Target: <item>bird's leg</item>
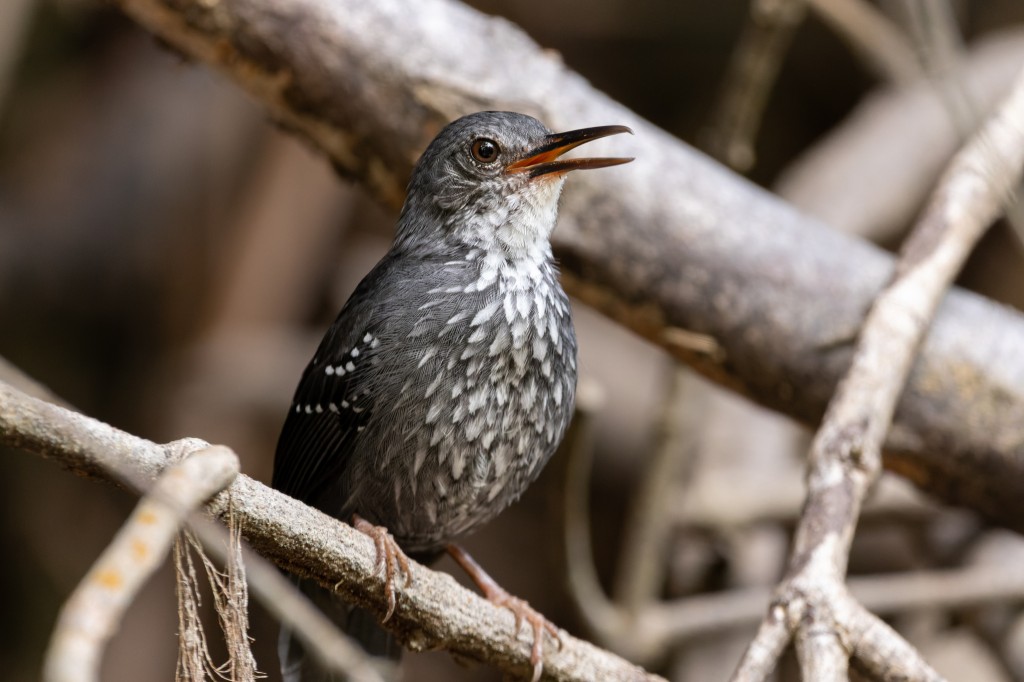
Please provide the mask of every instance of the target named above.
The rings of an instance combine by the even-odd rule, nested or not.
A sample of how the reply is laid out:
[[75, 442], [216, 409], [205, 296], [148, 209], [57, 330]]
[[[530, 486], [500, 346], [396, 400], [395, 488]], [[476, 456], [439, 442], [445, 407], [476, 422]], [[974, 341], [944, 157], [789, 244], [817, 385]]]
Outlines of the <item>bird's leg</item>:
[[533, 682], [539, 681], [543, 666], [543, 635], [546, 630], [561, 649], [562, 643], [558, 629], [540, 613], [530, 606], [526, 601], [512, 595], [500, 586], [484, 570], [467, 552], [457, 545], [449, 544], [446, 549], [452, 557], [474, 581], [488, 600], [497, 605], [509, 609], [515, 617], [515, 627], [517, 635], [524, 619], [532, 628], [534, 637], [530, 660], [533, 667]]
[[405, 587], [409, 587], [412, 583], [412, 575], [408, 561], [408, 558], [385, 527], [373, 524], [354, 513], [353, 518], [353, 527], [367, 535], [374, 541], [376, 549], [376, 570], [378, 574], [383, 574], [385, 581], [385, 594], [387, 598], [388, 608], [382, 622], [388, 621], [393, 614], [396, 606], [396, 591], [394, 583], [395, 573], [401, 571], [405, 577]]

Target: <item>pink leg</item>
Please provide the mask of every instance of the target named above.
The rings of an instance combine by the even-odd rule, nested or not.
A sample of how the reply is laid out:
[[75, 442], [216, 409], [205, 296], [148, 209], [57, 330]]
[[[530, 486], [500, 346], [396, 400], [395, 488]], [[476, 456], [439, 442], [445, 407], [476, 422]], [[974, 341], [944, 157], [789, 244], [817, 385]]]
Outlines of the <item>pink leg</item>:
[[509, 609], [515, 617], [516, 634], [524, 620], [531, 625], [534, 637], [530, 660], [533, 667], [533, 682], [537, 682], [540, 678], [543, 668], [543, 635], [546, 630], [561, 648], [562, 643], [558, 629], [540, 613], [534, 609], [525, 601], [510, 594], [495, 582], [473, 558], [460, 547], [454, 544], [449, 544], [446, 549], [452, 557], [475, 582], [488, 600], [495, 604]]

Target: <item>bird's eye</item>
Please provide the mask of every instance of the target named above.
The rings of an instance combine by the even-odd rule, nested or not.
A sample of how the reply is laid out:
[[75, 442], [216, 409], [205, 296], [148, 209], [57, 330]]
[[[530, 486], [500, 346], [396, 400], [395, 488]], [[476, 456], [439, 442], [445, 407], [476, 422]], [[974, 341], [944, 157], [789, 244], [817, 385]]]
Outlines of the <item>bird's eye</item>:
[[491, 139], [483, 138], [479, 138], [474, 141], [471, 147], [471, 152], [474, 158], [479, 162], [488, 164], [494, 162], [499, 155], [500, 149], [497, 143]]

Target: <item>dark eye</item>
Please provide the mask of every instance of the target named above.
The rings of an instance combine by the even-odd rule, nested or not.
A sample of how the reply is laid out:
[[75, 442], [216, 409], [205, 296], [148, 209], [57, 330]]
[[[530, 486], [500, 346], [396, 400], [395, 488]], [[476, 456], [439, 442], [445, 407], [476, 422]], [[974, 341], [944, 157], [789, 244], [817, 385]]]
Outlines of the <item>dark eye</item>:
[[489, 164], [495, 161], [499, 155], [500, 149], [497, 143], [491, 139], [483, 138], [479, 138], [473, 142], [471, 149], [472, 154], [475, 159], [480, 162]]

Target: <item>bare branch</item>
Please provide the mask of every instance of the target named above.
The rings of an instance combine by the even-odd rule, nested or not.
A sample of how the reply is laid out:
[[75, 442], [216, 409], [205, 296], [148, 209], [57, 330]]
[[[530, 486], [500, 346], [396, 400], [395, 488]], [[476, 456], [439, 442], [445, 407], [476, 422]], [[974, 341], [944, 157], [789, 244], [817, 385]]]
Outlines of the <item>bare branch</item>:
[[[969, 144], [956, 157], [933, 196], [932, 202], [903, 248], [894, 278], [873, 304], [860, 335], [851, 368], [837, 390], [811, 446], [808, 479], [808, 497], [797, 529], [789, 572], [775, 599], [789, 614], [790, 629], [796, 633], [797, 649], [805, 676], [810, 679], [845, 680], [849, 655], [877, 670], [913, 665], [912, 679], [940, 679], [923, 661], [889, 659], [913, 650], [893, 630], [879, 630], [878, 622], [850, 599], [844, 587], [850, 545], [864, 498], [881, 471], [881, 448], [911, 365], [941, 298], [978, 239], [996, 217], [1024, 171], [1024, 129], [1018, 124], [1024, 117], [1024, 70], [1020, 72], [1011, 95]], [[845, 640], [848, 632], [862, 633], [855, 647]], [[740, 666], [741, 671], [757, 650], [752, 645]], [[777, 622], [774, 606], [765, 621]]]
[[742, 173], [748, 172], [755, 162], [755, 142], [764, 110], [781, 66], [797, 28], [801, 25], [806, 14], [806, 0], [753, 0], [750, 4], [749, 15], [730, 62], [722, 87], [715, 113], [711, 117], [714, 126], [705, 133], [705, 148], [715, 157]]
[[[375, 552], [371, 539], [353, 528], [240, 474], [228, 490], [215, 497], [206, 509], [223, 520], [232, 512], [245, 539], [260, 553], [286, 569], [336, 590], [343, 598], [382, 615], [386, 611], [383, 577], [375, 571]], [[450, 576], [413, 564], [414, 585], [404, 590], [395, 613], [386, 626], [415, 651], [442, 647], [464, 658], [490, 663], [509, 673], [524, 675], [533, 669], [529, 662], [532, 639], [527, 632], [516, 633], [512, 614], [458, 585]], [[200, 450], [208, 444], [192, 438], [163, 446], [132, 436], [100, 422], [29, 397], [0, 382], [0, 443], [25, 448], [64, 464], [68, 468], [112, 481], [103, 464], [109, 461], [115, 469], [130, 466], [144, 479], [156, 478], [168, 462], [171, 449]], [[545, 651], [545, 680], [655, 680], [662, 679], [563, 631], [560, 635], [563, 645], [559, 651]]]
[[162, 473], [151, 490], [140, 502], [127, 522], [66, 602], [61, 612], [47, 652], [43, 675], [46, 682], [64, 682], [98, 680], [100, 660], [104, 646], [116, 629], [124, 612], [143, 583], [163, 562], [181, 525], [189, 513], [226, 486], [238, 475], [239, 460], [231, 450], [221, 446], [209, 446], [195, 451], [180, 462], [173, 464]]

